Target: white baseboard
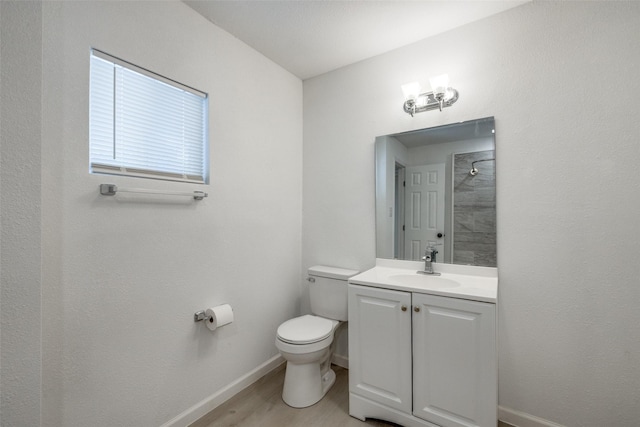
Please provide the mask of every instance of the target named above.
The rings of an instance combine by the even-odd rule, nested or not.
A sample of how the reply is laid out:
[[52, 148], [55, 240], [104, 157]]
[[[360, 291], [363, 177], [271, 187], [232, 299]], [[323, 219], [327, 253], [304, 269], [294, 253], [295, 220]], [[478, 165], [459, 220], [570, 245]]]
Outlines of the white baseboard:
[[265, 375], [282, 364], [284, 360], [280, 355], [276, 355], [261, 365], [197, 404], [180, 414], [160, 427], [186, 427], [199, 419]]
[[333, 354], [332, 357], [332, 363], [343, 368], [348, 369], [349, 367], [349, 361], [347, 356], [337, 354]]
[[500, 406], [498, 408], [498, 416], [499, 420], [517, 427], [565, 427], [565, 426], [519, 411]]

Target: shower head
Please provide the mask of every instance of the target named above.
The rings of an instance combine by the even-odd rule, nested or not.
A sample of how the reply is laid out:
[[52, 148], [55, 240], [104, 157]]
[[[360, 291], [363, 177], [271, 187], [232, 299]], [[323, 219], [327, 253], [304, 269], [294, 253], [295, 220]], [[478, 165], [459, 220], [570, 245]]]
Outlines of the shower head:
[[491, 158], [489, 159], [485, 159], [477, 160], [472, 162], [472, 168], [469, 173], [472, 176], [476, 176], [479, 172], [479, 170], [475, 167], [475, 163], [480, 162], [488, 161], [492, 161], [496, 159], [495, 158]]

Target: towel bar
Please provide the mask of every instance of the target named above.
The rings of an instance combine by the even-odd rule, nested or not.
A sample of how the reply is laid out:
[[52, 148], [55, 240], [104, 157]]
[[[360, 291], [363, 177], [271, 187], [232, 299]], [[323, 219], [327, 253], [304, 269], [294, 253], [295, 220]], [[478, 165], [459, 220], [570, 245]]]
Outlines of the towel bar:
[[136, 188], [120, 188], [113, 184], [100, 184], [100, 195], [113, 196], [118, 192], [140, 193], [145, 194], [166, 195], [183, 196], [187, 196], [192, 197], [196, 200], [202, 200], [209, 195], [205, 192], [199, 191], [188, 192], [184, 192], [166, 191]]

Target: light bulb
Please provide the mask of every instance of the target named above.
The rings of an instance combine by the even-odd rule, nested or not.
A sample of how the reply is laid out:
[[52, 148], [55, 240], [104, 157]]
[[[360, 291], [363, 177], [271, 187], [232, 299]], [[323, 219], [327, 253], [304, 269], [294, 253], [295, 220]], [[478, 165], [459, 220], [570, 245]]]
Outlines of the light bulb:
[[419, 83], [417, 82], [410, 82], [412, 83], [408, 83], [401, 86], [405, 99], [406, 100], [413, 100], [415, 101], [418, 97], [421, 91], [421, 87]]
[[449, 85], [449, 78], [447, 74], [444, 74], [430, 78], [430, 84], [433, 92], [436, 98], [438, 98], [438, 96], [443, 97], [445, 92]]

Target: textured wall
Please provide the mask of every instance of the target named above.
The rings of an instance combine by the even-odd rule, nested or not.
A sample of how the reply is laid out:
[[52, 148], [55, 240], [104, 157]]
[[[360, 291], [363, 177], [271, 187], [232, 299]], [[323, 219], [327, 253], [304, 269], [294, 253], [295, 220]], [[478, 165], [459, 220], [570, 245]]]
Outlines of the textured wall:
[[[303, 266], [319, 262], [359, 269], [371, 267], [375, 262], [374, 173], [374, 141], [376, 136], [494, 115], [496, 120], [497, 228], [499, 284], [499, 403], [504, 407], [573, 427], [636, 426], [640, 416], [640, 314], [638, 310], [640, 266], [636, 259], [640, 249], [640, 195], [636, 170], [640, 154], [637, 100], [640, 89], [637, 71], [640, 66], [640, 2], [533, 2], [501, 14], [304, 82], [304, 187]], [[402, 84], [447, 72], [461, 97], [452, 108], [409, 116], [402, 111]], [[614, 82], [610, 92], [602, 82]]]
[[[43, 426], [158, 426], [200, 403], [277, 354], [274, 342], [277, 325], [299, 313], [301, 216], [302, 86], [300, 80], [204, 19], [181, 2], [43, 2], [42, 192], [43, 256]], [[132, 178], [88, 174], [89, 51], [92, 46], [204, 91], [210, 94], [210, 186]], [[99, 183], [114, 183], [120, 186], [182, 191], [202, 189], [210, 195], [200, 203], [178, 198], [120, 195], [113, 198], [98, 195]], [[234, 308], [235, 322], [213, 333], [192, 319], [194, 311], [225, 302]]]
[[453, 166], [453, 263], [460, 264], [497, 267], [496, 224], [496, 200], [495, 161], [487, 161], [476, 163], [475, 167], [479, 172], [475, 175], [470, 174], [474, 161], [490, 159], [495, 158], [495, 152], [491, 150], [466, 153], [454, 155]]
[[0, 426], [40, 426], [41, 390], [41, 277], [40, 273], [41, 253], [41, 211], [40, 192], [41, 158], [41, 57], [42, 36], [41, 4], [37, 2], [17, 2], [1, 1], [0, 6], [0, 184], [0, 282], [0, 322], [1, 328], [0, 353]]

